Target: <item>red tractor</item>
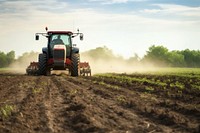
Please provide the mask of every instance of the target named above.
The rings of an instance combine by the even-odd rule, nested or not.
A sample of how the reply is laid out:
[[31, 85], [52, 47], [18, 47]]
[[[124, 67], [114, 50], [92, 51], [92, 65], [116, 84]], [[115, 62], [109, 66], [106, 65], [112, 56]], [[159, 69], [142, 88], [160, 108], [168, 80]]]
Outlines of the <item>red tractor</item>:
[[[51, 70], [64, 70], [68, 69], [71, 76], [79, 76], [80, 74], [80, 61], [79, 48], [74, 47], [72, 44], [72, 38], [73, 38], [79, 35], [80, 36], [80, 40], [83, 40], [83, 34], [78, 31], [77, 33], [73, 33], [70, 31], [47, 31], [47, 27], [46, 29], [47, 33], [36, 33], [36, 40], [39, 40], [39, 35], [42, 35], [46, 37], [48, 41], [47, 46], [47, 47], [42, 48], [42, 53], [38, 55], [40, 56], [38, 58], [38, 62], [31, 62], [29, 66], [27, 67], [26, 71], [28, 75], [49, 75], [51, 74]], [[84, 66], [87, 67], [89, 66]]]

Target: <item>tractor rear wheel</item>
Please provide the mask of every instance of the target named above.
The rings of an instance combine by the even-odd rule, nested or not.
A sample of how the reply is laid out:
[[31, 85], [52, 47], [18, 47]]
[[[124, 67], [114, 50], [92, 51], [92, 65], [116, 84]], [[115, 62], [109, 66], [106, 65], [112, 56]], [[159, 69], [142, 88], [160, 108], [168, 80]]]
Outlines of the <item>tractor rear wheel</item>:
[[70, 73], [71, 71], [71, 76], [75, 76], [73, 77], [79, 76], [79, 67], [80, 55], [78, 54], [73, 53], [71, 59], [72, 63], [71, 61], [71, 68]]
[[47, 65], [47, 55], [43, 53], [41, 54], [39, 54], [39, 58], [38, 59], [39, 61], [38, 68], [39, 66], [38, 71], [38, 75], [46, 75]]

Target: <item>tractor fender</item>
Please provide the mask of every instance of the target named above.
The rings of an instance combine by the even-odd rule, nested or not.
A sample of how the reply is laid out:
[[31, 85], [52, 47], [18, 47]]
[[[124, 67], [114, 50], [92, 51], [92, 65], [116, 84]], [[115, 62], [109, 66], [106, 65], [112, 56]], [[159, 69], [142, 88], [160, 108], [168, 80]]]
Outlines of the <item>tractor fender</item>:
[[75, 47], [72, 47], [72, 53], [79, 53], [79, 48]]
[[48, 55], [48, 48], [47, 47], [43, 47], [42, 49], [42, 53], [44, 53]]

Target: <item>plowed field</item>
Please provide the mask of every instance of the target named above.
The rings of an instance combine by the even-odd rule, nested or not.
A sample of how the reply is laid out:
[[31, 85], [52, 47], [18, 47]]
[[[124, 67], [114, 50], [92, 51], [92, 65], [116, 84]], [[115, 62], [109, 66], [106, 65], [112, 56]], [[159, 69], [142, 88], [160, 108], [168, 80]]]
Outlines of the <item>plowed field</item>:
[[89, 77], [72, 77], [65, 75], [39, 76], [32, 76], [13, 74], [0, 74], [0, 133], [8, 132], [17, 133], [23, 133], [46, 132], [53, 133], [62, 132], [76, 133], [93, 132], [131, 133], [133, 132], [137, 133], [142, 132], [146, 133], [167, 132], [200, 132], [200, 79], [194, 76], [190, 77], [185, 76], [161, 75], [153, 75], [135, 74], [131, 75], [121, 74], [108, 74]]

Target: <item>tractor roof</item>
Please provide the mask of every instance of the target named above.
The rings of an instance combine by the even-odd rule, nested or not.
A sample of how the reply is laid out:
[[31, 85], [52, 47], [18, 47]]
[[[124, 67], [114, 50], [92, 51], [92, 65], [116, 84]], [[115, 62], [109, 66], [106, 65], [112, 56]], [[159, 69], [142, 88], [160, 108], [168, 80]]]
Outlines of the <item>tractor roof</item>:
[[47, 34], [67, 34], [71, 35], [74, 34], [70, 31], [48, 31]]

